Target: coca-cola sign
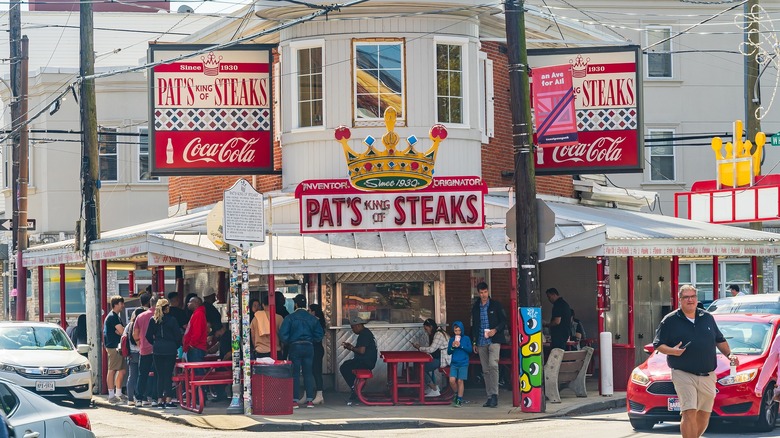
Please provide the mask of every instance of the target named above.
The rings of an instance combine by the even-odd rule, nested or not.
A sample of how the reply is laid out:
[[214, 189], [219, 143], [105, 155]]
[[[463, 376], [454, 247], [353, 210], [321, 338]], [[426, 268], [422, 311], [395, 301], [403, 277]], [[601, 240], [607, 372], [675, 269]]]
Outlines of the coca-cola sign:
[[153, 176], [249, 174], [262, 174], [273, 173], [272, 90], [272, 47], [265, 45], [242, 45], [224, 49], [210, 51], [207, 45], [152, 45], [149, 50], [149, 62], [174, 61], [154, 66], [150, 74], [150, 128], [149, 132], [150, 168]]
[[540, 175], [561, 174], [642, 172], [643, 167], [642, 75], [640, 49], [638, 46], [549, 49], [528, 50], [531, 69], [556, 65], [570, 65], [572, 69], [575, 109], [577, 120], [578, 144], [537, 148], [535, 153], [536, 173]]

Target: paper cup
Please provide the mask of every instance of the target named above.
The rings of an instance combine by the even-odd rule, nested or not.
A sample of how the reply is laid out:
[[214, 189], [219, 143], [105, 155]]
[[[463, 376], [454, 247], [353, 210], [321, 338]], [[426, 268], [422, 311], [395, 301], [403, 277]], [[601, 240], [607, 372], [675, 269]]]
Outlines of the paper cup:
[[486, 339], [490, 337], [489, 333], [490, 331], [490, 329], [484, 329], [484, 336]]

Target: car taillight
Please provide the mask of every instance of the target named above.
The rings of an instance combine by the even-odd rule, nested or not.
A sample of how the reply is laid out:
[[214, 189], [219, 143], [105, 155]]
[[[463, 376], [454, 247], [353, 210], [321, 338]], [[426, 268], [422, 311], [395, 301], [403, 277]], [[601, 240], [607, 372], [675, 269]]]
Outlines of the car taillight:
[[86, 413], [81, 412], [79, 413], [71, 414], [69, 417], [77, 426], [91, 431], [91, 426], [90, 421]]

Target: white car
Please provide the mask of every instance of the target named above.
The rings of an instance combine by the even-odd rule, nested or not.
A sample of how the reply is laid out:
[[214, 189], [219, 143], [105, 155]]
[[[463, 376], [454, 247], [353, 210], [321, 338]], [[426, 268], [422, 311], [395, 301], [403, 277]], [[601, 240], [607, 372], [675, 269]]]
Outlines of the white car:
[[56, 324], [41, 322], [19, 321], [21, 322], [0, 322], [0, 377], [47, 398], [54, 400], [72, 400], [77, 407], [88, 407], [92, 396], [92, 384], [89, 360], [82, 355], [89, 351], [89, 345], [80, 345], [76, 349], [63, 329]]
[[0, 408], [5, 413], [7, 421], [13, 429], [15, 437], [46, 438], [95, 438], [88, 415], [80, 411], [55, 404], [25, 389], [6, 380], [0, 379]]

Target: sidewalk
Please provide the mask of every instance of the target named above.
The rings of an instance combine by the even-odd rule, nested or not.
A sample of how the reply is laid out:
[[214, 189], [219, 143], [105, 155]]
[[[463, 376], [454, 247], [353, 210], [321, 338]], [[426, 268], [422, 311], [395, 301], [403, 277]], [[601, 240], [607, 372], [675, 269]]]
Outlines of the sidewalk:
[[155, 408], [137, 408], [125, 405], [113, 405], [108, 403], [105, 396], [95, 396], [93, 400], [97, 406], [161, 418], [174, 422], [207, 429], [262, 431], [351, 430], [477, 426], [516, 422], [528, 420], [581, 414], [613, 408], [625, 409], [625, 392], [617, 392], [611, 397], [600, 396], [596, 387], [588, 383], [588, 398], [577, 398], [571, 390], [562, 390], [562, 404], [547, 403], [546, 412], [539, 414], [524, 413], [511, 405], [511, 392], [504, 390], [500, 392], [498, 408], [494, 409], [481, 407], [486, 398], [482, 389], [467, 389], [463, 397], [468, 403], [459, 408], [448, 406], [346, 406], [347, 393], [325, 393], [325, 404], [312, 408], [301, 407], [292, 414], [283, 416], [227, 415], [228, 401], [210, 402], [200, 415], [179, 408], [162, 410]]

